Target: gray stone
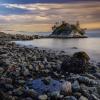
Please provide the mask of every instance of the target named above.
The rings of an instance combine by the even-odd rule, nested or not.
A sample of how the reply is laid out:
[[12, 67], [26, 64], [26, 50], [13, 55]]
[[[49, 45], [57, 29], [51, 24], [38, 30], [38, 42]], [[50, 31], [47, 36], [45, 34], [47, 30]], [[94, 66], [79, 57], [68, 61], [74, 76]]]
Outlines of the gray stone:
[[12, 91], [14, 89], [13, 85], [9, 84], [5, 84], [5, 88], [10, 91]]
[[97, 85], [98, 83], [94, 80], [93, 79], [89, 79], [89, 78], [84, 76], [80, 76], [78, 79], [78, 81], [87, 85]]
[[61, 95], [60, 96], [60, 91], [54, 91], [56, 92], [52, 92], [50, 96], [51, 100], [56, 100], [61, 99], [65, 96]]
[[96, 97], [93, 93], [91, 96], [91, 99], [94, 100], [100, 100], [100, 98]]
[[22, 99], [25, 100], [34, 100], [30, 97], [26, 97], [28, 98]]
[[45, 85], [49, 85], [51, 81], [51, 78], [50, 77], [46, 77], [42, 79], [42, 80]]
[[99, 95], [100, 93], [100, 86], [97, 86], [97, 91]]
[[73, 96], [67, 96], [63, 99], [66, 100], [76, 100], [78, 99]]
[[96, 77], [91, 74], [88, 74], [87, 72], [86, 76], [91, 79], [96, 79]]
[[20, 85], [24, 85], [25, 84], [25, 80], [18, 80], [18, 82]]
[[100, 73], [95, 73], [94, 75], [98, 78], [100, 79]]
[[22, 88], [17, 88], [19, 89], [15, 89], [13, 92], [14, 96], [19, 96], [23, 95], [23, 91]]
[[76, 92], [72, 94], [77, 98], [80, 98], [82, 94], [80, 92]]
[[87, 100], [89, 99], [83, 96], [82, 96], [78, 99], [81, 100]]
[[72, 84], [72, 88], [73, 92], [78, 92], [80, 90], [80, 86], [78, 81], [74, 81]]
[[35, 98], [39, 95], [38, 94], [34, 89], [30, 89], [26, 91], [26, 92], [29, 97]]
[[90, 97], [89, 88], [83, 84], [81, 84], [80, 87], [80, 92], [83, 94], [81, 95], [85, 95], [84, 96], [89, 98]]
[[48, 98], [48, 96], [46, 95], [39, 95], [38, 99], [41, 100], [47, 100]]
[[66, 81], [66, 82], [63, 83], [61, 87], [61, 94], [66, 95], [71, 95], [72, 93], [72, 87], [71, 82]]

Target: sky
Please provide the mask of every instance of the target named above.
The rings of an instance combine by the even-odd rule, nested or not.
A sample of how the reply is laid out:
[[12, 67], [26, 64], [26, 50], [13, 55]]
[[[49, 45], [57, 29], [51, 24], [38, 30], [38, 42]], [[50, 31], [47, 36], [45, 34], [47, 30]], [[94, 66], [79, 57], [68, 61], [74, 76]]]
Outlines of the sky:
[[35, 32], [46, 32], [51, 31], [51, 28], [55, 22], [60, 22], [63, 20], [69, 23], [73, 23], [73, 25], [76, 21], [80, 21], [81, 27], [89, 29], [100, 29], [100, 0], [0, 0], [0, 28], [1, 32], [3, 30], [24, 31]]

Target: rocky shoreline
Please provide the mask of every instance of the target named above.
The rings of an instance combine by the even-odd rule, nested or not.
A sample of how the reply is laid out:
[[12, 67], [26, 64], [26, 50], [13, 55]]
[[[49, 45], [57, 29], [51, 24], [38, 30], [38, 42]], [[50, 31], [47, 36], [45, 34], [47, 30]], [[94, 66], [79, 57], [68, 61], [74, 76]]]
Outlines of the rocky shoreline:
[[51, 38], [64, 39], [71, 39], [84, 38], [89, 38], [86, 36], [72, 36], [60, 35], [61, 36], [57, 35], [59, 36], [55, 35], [51, 35], [49, 36], [39, 36], [39, 38]]
[[36, 37], [27, 35], [15, 34], [7, 34], [3, 32], [0, 32], [0, 40], [7, 41], [11, 41], [15, 40], [13, 41], [20, 40], [32, 40]]
[[76, 53], [72, 56], [67, 55], [64, 51], [57, 52], [52, 50], [40, 49], [36, 47], [35, 48], [31, 48], [25, 47], [26, 46], [21, 47], [17, 45], [13, 42], [9, 42], [5, 41], [7, 39], [2, 38], [0, 41], [0, 100], [100, 100], [100, 65], [98, 64], [97, 66], [90, 63], [89, 64], [89, 59], [90, 59], [86, 53], [82, 52]]

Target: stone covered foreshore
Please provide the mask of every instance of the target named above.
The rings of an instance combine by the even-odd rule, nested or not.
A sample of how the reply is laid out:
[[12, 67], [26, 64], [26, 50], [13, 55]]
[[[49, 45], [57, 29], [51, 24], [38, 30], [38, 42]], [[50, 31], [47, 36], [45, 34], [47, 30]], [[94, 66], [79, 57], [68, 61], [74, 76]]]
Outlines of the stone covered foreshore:
[[30, 48], [23, 46], [19, 46], [14, 43], [15, 42], [8, 42], [3, 40], [5, 39], [1, 39], [0, 42], [0, 100], [100, 100], [100, 64], [96, 65], [91, 64], [89, 61], [90, 59], [88, 55], [84, 52], [80, 52], [76, 53], [71, 56], [67, 55], [64, 51], [56, 51], [52, 50], [40, 49], [36, 47], [34, 48]]
[[11, 41], [15, 40], [13, 41], [18, 40], [32, 40], [36, 37], [28, 35], [15, 34], [9, 34], [2, 32], [0, 32], [0, 40], [7, 41]]

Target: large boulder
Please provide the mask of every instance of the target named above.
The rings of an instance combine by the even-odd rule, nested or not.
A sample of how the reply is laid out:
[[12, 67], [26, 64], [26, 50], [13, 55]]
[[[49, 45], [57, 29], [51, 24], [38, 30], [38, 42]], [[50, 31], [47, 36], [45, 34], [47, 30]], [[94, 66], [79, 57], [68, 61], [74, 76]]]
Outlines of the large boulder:
[[87, 62], [91, 59], [90, 58], [86, 52], [82, 51], [81, 52], [77, 52], [73, 54], [73, 57], [80, 59], [85, 63], [89, 63]]
[[72, 73], [84, 73], [88, 70], [88, 66], [89, 60], [90, 59], [88, 55], [86, 54], [88, 53], [82, 52], [78, 52], [74, 54], [73, 55], [73, 56], [68, 59], [64, 61], [63, 62], [61, 66], [62, 71]]

